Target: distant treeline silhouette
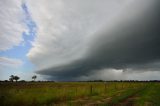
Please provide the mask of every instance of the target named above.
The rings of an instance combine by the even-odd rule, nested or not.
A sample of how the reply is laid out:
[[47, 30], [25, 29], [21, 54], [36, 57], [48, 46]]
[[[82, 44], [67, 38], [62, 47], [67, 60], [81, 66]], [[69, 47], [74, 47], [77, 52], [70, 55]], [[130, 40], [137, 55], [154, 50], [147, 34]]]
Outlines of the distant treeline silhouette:
[[[42, 80], [39, 80], [35, 81], [34, 77], [33, 79], [32, 77], [33, 80], [29, 81], [22, 80], [18, 81], [16, 79], [16, 82], [156, 82], [160, 82], [160, 80], [110, 80], [104, 81], [106, 80], [95, 80], [81, 81], [50, 81], [44, 80], [46, 81]], [[0, 82], [14, 82], [11, 80], [0, 80]]]

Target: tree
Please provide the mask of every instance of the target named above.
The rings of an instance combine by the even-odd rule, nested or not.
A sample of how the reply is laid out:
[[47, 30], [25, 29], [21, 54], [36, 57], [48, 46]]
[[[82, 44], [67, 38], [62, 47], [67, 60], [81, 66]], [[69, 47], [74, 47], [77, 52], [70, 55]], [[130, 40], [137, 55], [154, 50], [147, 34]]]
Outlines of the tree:
[[11, 75], [9, 79], [12, 83], [14, 80], [14, 75]]
[[17, 76], [14, 76], [14, 80], [16, 80], [16, 82], [21, 78]]
[[37, 77], [35, 74], [33, 77], [32, 75], [32, 79], [35, 81]]

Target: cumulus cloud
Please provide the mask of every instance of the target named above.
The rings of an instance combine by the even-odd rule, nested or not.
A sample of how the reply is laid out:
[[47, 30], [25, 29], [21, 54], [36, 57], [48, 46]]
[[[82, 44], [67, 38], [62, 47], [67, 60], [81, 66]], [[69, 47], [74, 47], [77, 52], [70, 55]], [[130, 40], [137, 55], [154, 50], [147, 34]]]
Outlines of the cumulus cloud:
[[[90, 5], [91, 1], [88, 0], [88, 2], [65, 2], [59, 1], [58, 3], [50, 2], [44, 5], [44, 7], [39, 10], [40, 13], [33, 14], [33, 17], [35, 17], [39, 26], [39, 31], [36, 39], [34, 43], [33, 42], [33, 47], [28, 54], [28, 56], [34, 64], [35, 63], [39, 68], [37, 73], [44, 75], [50, 75], [52, 79], [64, 80], [68, 79], [73, 80], [77, 78], [90, 78], [94, 76], [96, 78], [105, 77], [97, 74], [103, 73], [105, 69], [110, 70], [124, 70], [124, 72], [128, 70], [156, 71], [159, 69], [160, 51], [160, 38], [159, 33], [160, 23], [159, 18], [160, 20], [159, 8], [160, 2], [157, 0], [143, 0], [139, 1], [133, 0], [128, 2], [124, 1], [123, 3], [116, 0], [100, 2], [98, 0], [92, 3], [95, 5]], [[35, 8], [41, 6], [38, 2], [37, 4], [32, 4]], [[42, 15], [47, 12], [50, 12], [45, 15]], [[106, 25], [102, 24], [106, 22]], [[106, 11], [109, 10], [110, 12]]]
[[20, 44], [20, 42], [22, 42], [23, 41], [22, 34], [25, 30], [25, 24], [24, 26], [22, 21], [23, 19], [23, 13], [21, 7], [21, 0], [1, 0], [0, 3], [0, 15], [1, 13], [0, 18], [0, 51], [8, 50], [9, 49]]

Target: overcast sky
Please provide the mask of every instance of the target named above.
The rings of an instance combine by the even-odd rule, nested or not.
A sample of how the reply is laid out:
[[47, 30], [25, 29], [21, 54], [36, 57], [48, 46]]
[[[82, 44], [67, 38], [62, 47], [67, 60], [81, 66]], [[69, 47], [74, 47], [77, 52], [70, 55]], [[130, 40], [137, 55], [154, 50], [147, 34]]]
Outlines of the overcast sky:
[[21, 79], [30, 80], [33, 75], [37, 75], [39, 80], [54, 80], [58, 81], [79, 80], [95, 80], [99, 79], [106, 80], [128, 80], [132, 79], [139, 80], [160, 80], [160, 30], [160, 0], [1, 0], [0, 3], [0, 80], [8, 79], [11, 74], [21, 76]]

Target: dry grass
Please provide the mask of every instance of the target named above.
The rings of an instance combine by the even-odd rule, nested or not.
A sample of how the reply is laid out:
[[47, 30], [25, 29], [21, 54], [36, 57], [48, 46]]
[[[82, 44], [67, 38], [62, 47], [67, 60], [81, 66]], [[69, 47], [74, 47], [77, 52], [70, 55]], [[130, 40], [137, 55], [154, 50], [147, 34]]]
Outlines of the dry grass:
[[[9, 105], [16, 106], [41, 106], [39, 105], [45, 106], [49, 105], [58, 106], [76, 106], [80, 105], [84, 106], [99, 105], [114, 105], [119, 103], [133, 95], [139, 91], [143, 90], [147, 85], [148, 84], [136, 82], [138, 83], [130, 82], [105, 82], [107, 83], [101, 82], [61, 82], [57, 83], [51, 82], [35, 82], [25, 83], [27, 82], [22, 83], [18, 82], [20, 83], [1, 83], [0, 86], [0, 106], [11, 106]], [[142, 104], [141, 100], [137, 101], [137, 103]]]

